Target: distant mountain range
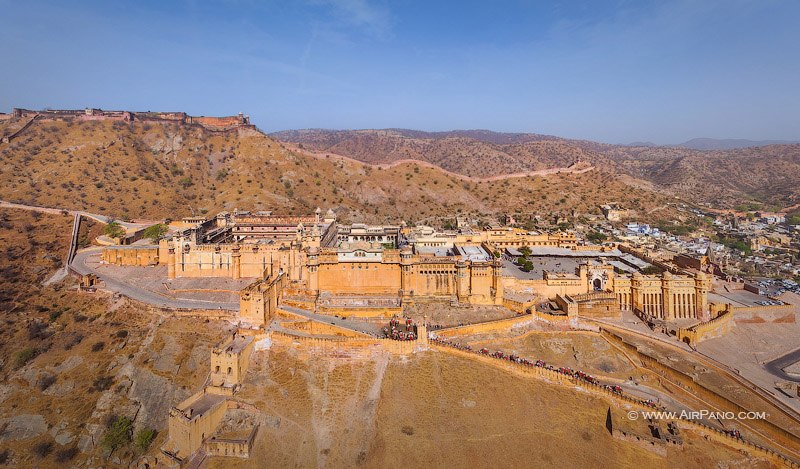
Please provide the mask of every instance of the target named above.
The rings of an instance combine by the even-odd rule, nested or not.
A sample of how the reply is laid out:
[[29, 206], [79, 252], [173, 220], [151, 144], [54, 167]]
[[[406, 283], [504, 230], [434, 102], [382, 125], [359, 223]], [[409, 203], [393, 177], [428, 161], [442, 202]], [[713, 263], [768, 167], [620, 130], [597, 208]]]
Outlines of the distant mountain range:
[[725, 150], [745, 148], [759, 147], [771, 145], [776, 145], [800, 143], [800, 141], [770, 140], [725, 139], [701, 138], [695, 138], [676, 146], [698, 150]]
[[775, 141], [694, 139], [679, 145], [659, 146], [646, 142], [627, 145], [617, 145], [531, 133], [504, 133], [485, 130], [460, 130], [441, 132], [427, 132], [403, 129], [345, 130], [304, 129], [271, 133], [277, 140], [298, 145], [313, 152], [340, 155], [371, 164], [391, 164], [399, 161], [418, 160], [464, 176], [483, 178], [515, 173], [567, 167], [579, 161], [651, 183], [682, 198], [721, 207], [734, 207], [755, 203], [767, 208], [800, 208], [800, 143]]
[[736, 149], [760, 147], [772, 145], [780, 145], [800, 143], [800, 141], [778, 140], [758, 140], [736, 139], [694, 138], [683, 143], [675, 145], [660, 145], [650, 142], [633, 142], [627, 145], [633, 147], [657, 147], [661, 146], [668, 147], [676, 147], [697, 150], [729, 150]]

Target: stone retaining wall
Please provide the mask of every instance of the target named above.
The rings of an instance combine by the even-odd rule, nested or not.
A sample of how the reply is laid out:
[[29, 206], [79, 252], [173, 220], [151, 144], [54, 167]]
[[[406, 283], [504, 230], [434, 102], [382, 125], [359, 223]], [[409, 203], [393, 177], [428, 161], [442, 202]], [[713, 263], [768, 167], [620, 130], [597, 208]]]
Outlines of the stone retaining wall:
[[[701, 399], [724, 411], [739, 412], [747, 412], [752, 409], [747, 409], [697, 382], [693, 378], [642, 352], [634, 345], [627, 342], [621, 337], [605, 328], [601, 327], [601, 335], [610, 342], [629, 352], [638, 359], [642, 367], [648, 369], [665, 378], [679, 387], [684, 391]], [[750, 420], [747, 424], [766, 433], [774, 438], [778, 438], [782, 445], [789, 448], [800, 448], [800, 438], [767, 420]], [[776, 408], [771, 402], [767, 401], [760, 394], [756, 394], [759, 398], [764, 399], [767, 403]], [[787, 417], [794, 419], [795, 417], [787, 414]]]

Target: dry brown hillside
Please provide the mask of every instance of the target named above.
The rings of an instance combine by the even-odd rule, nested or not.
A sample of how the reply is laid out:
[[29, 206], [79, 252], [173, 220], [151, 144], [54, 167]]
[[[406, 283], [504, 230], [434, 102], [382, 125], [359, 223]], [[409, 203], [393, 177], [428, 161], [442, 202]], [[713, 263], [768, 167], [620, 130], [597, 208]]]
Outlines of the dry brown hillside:
[[610, 148], [604, 152], [613, 159], [631, 175], [649, 180], [697, 202], [709, 203], [726, 208], [734, 208], [741, 205], [751, 205], [777, 209], [793, 206], [800, 202], [800, 144], [786, 144], [728, 150], [702, 151], [679, 148], [621, 147]]
[[609, 163], [602, 155], [579, 147], [566, 140], [553, 137], [529, 134], [501, 134], [485, 131], [472, 131], [431, 133], [403, 130], [368, 130], [346, 131], [302, 130], [275, 133], [273, 136], [282, 141], [298, 143], [311, 150], [342, 155], [372, 164], [383, 164], [401, 160], [413, 159], [430, 163], [452, 172], [475, 177], [486, 177], [558, 167], [566, 167], [578, 161], [594, 163]]
[[536, 134], [510, 134], [485, 131], [459, 131], [431, 133], [396, 129], [378, 130], [336, 131], [314, 129], [280, 132], [272, 135], [279, 140], [301, 145], [309, 150], [332, 153], [371, 163], [389, 163], [400, 160], [413, 159], [428, 162], [459, 174], [484, 177], [540, 169], [566, 166], [579, 160], [614, 171], [624, 172], [633, 177], [650, 181], [665, 190], [697, 203], [706, 203], [717, 207], [730, 208], [746, 204], [776, 209], [792, 206], [800, 202], [800, 145], [789, 144], [728, 150], [704, 151], [675, 147], [627, 146], [568, 139]]
[[50, 285], [43, 284], [62, 264], [68, 248], [72, 217], [61, 215], [45, 215], [23, 210], [0, 209], [0, 314], [3, 326], [0, 330], [0, 463], [10, 467], [63, 467], [83, 466], [126, 467], [145, 450], [128, 441], [110, 454], [101, 444], [110, 424], [118, 417], [131, 418], [134, 437], [140, 430], [155, 429], [158, 433], [149, 449], [153, 450], [165, 437], [166, 419], [169, 406], [187, 396], [205, 380], [210, 348], [226, 334], [226, 324], [216, 321], [204, 322], [193, 319], [168, 317], [124, 298], [114, 298], [108, 293], [78, 293], [72, 278]]
[[[610, 169], [600, 168], [581, 174], [561, 174], [544, 177], [520, 177], [478, 182], [412, 162], [381, 169], [352, 160], [293, 152], [266, 135], [251, 129], [216, 133], [201, 128], [157, 123], [70, 122], [39, 120], [9, 144], [0, 144], [0, 199], [29, 204], [90, 210], [122, 218], [170, 218], [235, 209], [264, 209], [282, 213], [309, 213], [317, 207], [332, 207], [343, 220], [428, 222], [462, 213], [490, 220], [501, 214], [540, 215], [550, 218], [573, 213], [598, 213], [598, 205], [613, 200], [643, 212], [665, 205], [670, 198], [641, 186], [633, 188]], [[572, 161], [556, 148], [548, 150], [562, 165]], [[452, 155], [453, 160], [471, 160], [466, 149], [464, 155]], [[533, 141], [522, 144], [532, 147], [546, 143]], [[562, 145], [558, 141], [546, 145]]]

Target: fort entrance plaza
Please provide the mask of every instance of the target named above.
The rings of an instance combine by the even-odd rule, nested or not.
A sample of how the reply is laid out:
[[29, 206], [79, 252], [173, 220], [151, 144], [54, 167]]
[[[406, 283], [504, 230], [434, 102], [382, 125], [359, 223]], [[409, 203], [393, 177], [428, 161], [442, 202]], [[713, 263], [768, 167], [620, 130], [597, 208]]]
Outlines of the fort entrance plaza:
[[[715, 277], [707, 259], [669, 263], [621, 244], [588, 245], [570, 232], [538, 233], [507, 227], [462, 227], [457, 231], [439, 231], [427, 226], [340, 224], [333, 210], [318, 210], [307, 216], [284, 216], [266, 212], [235, 211], [172, 222], [168, 233], [152, 245], [132, 233], [115, 244], [78, 251], [69, 267], [84, 277], [83, 285], [118, 292], [156, 308], [182, 315], [225, 319], [237, 325], [232, 336], [212, 351], [208, 383], [184, 402], [176, 403], [169, 415], [169, 435], [157, 463], [182, 466], [211, 456], [250, 458], [260, 425], [237, 395], [247, 386], [249, 362], [254, 351], [278, 345], [330, 352], [407, 354], [434, 349], [559, 385], [579, 388], [611, 401], [609, 430], [615, 437], [665, 453], [670, 445], [683, 445], [680, 428], [688, 429], [774, 463], [791, 465], [800, 458], [797, 372], [786, 330], [796, 331], [797, 304], [758, 306], [758, 295], [745, 290], [740, 282]], [[765, 409], [771, 417], [758, 421], [717, 422], [688, 420], [654, 423], [649, 436], [618, 424], [625, 411], [647, 409], [679, 410], [711, 407], [724, 411]], [[519, 345], [518, 338], [556, 333], [590, 337], [606, 348], [602, 361], [617, 360], [614, 366], [572, 360], [567, 353], [551, 355], [539, 348]], [[745, 357], [746, 347], [731, 353], [736, 336], [746, 329], [750, 337], [775, 337], [779, 349], [768, 358], [784, 360], [781, 367], [765, 367]], [[508, 342], [513, 350], [488, 350], [481, 345], [489, 338], [493, 344]], [[743, 389], [734, 396], [724, 391], [733, 385]]]

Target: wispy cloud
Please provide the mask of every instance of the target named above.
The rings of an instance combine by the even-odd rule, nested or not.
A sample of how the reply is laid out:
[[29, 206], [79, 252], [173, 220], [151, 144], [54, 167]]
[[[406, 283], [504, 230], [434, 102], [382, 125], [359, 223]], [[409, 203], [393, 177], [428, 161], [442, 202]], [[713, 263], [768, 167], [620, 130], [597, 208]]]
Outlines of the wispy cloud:
[[366, 0], [311, 0], [311, 4], [323, 5], [330, 8], [337, 21], [341, 22], [344, 26], [361, 28], [369, 34], [379, 39], [387, 39], [391, 34], [391, 15], [387, 6]]

